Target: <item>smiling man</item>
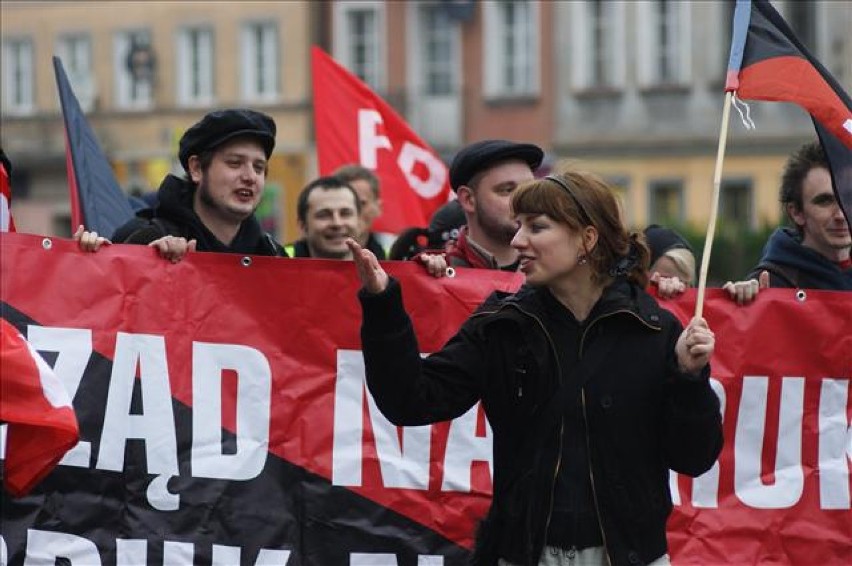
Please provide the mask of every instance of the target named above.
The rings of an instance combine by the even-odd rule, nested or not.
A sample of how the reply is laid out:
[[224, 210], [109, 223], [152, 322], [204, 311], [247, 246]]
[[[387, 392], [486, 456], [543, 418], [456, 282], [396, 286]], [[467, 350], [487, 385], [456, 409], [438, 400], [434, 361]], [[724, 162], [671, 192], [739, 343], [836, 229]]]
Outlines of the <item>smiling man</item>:
[[355, 190], [340, 178], [335, 176], [325, 176], [311, 181], [300, 193], [297, 205], [297, 216], [302, 238], [288, 247], [293, 257], [303, 257], [333, 259], [352, 259], [351, 251], [345, 242], [350, 238], [356, 238], [359, 234], [359, 217], [361, 210], [359, 198]]
[[180, 140], [179, 159], [186, 173], [185, 179], [169, 174], [163, 181], [158, 191], [158, 206], [140, 211], [133, 220], [116, 230], [111, 240], [121, 243], [147, 244], [158, 249], [163, 256], [175, 261], [191, 250], [274, 256], [287, 256], [283, 247], [262, 230], [254, 214], [263, 194], [269, 158], [275, 145], [276, 125], [270, 117], [262, 113], [246, 109], [228, 109], [211, 112], [186, 131]]
[[760, 288], [773, 287], [852, 291], [852, 260], [850, 254], [852, 239], [849, 227], [834, 193], [827, 159], [820, 143], [815, 140], [802, 146], [789, 157], [785, 165], [781, 183], [780, 198], [793, 228], [778, 228], [769, 238], [759, 264], [749, 274], [750, 279], [734, 283], [728, 282], [724, 287], [732, 298], [741, 303], [749, 303], [756, 297]]

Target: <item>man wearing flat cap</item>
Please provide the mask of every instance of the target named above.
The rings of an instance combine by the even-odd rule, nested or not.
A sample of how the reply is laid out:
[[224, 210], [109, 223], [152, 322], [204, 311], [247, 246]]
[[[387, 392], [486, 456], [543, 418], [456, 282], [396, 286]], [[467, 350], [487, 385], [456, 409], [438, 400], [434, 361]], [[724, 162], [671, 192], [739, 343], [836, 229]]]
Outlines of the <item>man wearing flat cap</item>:
[[[283, 247], [262, 230], [254, 214], [263, 194], [268, 161], [275, 144], [276, 125], [270, 117], [262, 113], [246, 109], [227, 109], [211, 112], [185, 132], [179, 143], [179, 160], [186, 173], [185, 179], [169, 174], [163, 181], [157, 193], [158, 203], [156, 207], [140, 211], [134, 219], [116, 230], [112, 240], [116, 242], [146, 244], [157, 248], [164, 257], [176, 261], [191, 250], [274, 256], [287, 256]], [[84, 234], [91, 241], [91, 233]]]
[[544, 156], [542, 149], [535, 145], [504, 140], [485, 140], [463, 147], [452, 161], [450, 168], [450, 181], [466, 218], [466, 226], [461, 229], [457, 239], [447, 243], [446, 258], [449, 265], [456, 267], [467, 267], [516, 271], [518, 266], [517, 252], [510, 245], [517, 228], [510, 207], [510, 197], [515, 188], [522, 183], [534, 179], [533, 173], [540, 165]]

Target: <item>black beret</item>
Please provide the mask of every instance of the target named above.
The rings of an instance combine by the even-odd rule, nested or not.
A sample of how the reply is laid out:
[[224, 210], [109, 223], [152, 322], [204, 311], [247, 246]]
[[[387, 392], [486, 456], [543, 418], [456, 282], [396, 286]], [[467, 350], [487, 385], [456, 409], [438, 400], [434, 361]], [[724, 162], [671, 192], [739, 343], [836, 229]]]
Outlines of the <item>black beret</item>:
[[645, 237], [651, 254], [650, 263], [651, 266], [662, 256], [671, 249], [680, 248], [686, 249], [691, 252], [693, 251], [690, 245], [682, 236], [672, 229], [662, 227], [653, 223], [644, 230]]
[[450, 167], [450, 182], [453, 190], [457, 191], [460, 186], [465, 185], [478, 173], [504, 161], [513, 160], [520, 160], [526, 162], [532, 170], [537, 169], [543, 160], [544, 154], [543, 150], [536, 145], [525, 143], [518, 143], [506, 140], [483, 140], [464, 147], [455, 156]]
[[181, 138], [179, 146], [179, 160], [184, 169], [188, 172], [188, 160], [193, 155], [198, 155], [204, 151], [212, 149], [233, 138], [240, 136], [248, 136], [256, 138], [262, 145], [268, 159], [271, 154], [275, 144], [276, 126], [272, 118], [263, 113], [247, 109], [227, 109], [210, 112], [197, 123], [188, 129]]

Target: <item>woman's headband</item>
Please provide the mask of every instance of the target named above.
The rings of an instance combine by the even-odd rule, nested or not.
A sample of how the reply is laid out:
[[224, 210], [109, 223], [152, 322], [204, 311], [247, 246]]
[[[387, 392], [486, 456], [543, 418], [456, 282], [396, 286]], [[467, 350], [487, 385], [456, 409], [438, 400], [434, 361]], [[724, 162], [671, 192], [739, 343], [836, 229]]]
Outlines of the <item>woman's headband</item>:
[[568, 183], [558, 176], [552, 175], [546, 175], [545, 179], [555, 182], [567, 192], [583, 216], [586, 222], [590, 225], [592, 224], [591, 217], [585, 208], [579, 200]]

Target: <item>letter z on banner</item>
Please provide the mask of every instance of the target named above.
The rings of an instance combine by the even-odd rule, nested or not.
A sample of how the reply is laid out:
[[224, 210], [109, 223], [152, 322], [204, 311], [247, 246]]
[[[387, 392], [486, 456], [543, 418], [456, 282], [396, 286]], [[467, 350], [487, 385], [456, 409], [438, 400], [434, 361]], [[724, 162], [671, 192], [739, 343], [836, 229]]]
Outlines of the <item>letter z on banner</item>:
[[381, 182], [383, 213], [373, 225], [374, 231], [396, 233], [410, 226], [427, 226], [434, 211], [448, 200], [450, 193], [447, 167], [438, 156], [385, 101], [378, 96], [364, 83], [341, 66], [318, 47], [312, 47], [312, 66], [316, 137], [320, 175], [330, 174], [341, 165], [356, 163], [375, 171]]

